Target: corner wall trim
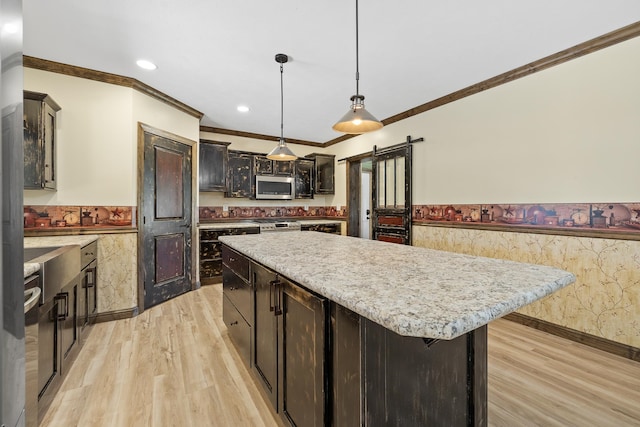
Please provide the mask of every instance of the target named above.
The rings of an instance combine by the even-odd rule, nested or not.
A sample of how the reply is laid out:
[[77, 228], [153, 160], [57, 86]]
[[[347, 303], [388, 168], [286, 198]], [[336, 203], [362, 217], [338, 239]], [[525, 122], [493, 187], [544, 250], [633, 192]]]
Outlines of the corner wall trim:
[[511, 321], [576, 342], [616, 355], [638, 362], [640, 362], [640, 348], [637, 348], [613, 341], [575, 330], [559, 325], [518, 313], [510, 313], [503, 318]]

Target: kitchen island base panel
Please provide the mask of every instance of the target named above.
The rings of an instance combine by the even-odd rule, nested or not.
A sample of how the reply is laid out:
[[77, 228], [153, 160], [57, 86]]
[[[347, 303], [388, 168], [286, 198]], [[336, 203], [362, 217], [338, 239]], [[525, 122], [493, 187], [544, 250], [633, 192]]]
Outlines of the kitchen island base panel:
[[368, 427], [385, 426], [431, 425], [462, 426], [487, 426], [487, 326], [482, 327], [452, 340], [430, 340], [421, 338], [401, 336], [367, 319], [361, 319], [363, 341], [362, 352], [364, 399], [364, 425]]

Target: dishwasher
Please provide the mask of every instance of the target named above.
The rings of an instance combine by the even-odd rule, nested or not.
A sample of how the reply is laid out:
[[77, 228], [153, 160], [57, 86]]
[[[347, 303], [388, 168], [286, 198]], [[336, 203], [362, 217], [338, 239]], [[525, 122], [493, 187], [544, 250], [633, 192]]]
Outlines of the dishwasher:
[[26, 427], [36, 427], [38, 424], [38, 361], [39, 315], [39, 301], [41, 292], [39, 285], [39, 275], [34, 275], [25, 279], [25, 301], [24, 305], [25, 315], [25, 405]]

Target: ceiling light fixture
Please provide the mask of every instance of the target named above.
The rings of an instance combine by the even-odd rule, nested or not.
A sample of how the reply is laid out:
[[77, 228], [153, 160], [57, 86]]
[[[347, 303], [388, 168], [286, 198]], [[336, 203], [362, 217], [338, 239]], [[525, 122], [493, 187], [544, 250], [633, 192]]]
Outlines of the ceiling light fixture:
[[150, 61], [142, 59], [139, 60], [135, 62], [139, 67], [144, 69], [147, 70], [153, 70], [157, 69], [157, 66], [153, 63]]
[[237, 108], [237, 111], [240, 112], [245, 113], [249, 111], [250, 110], [248, 106], [243, 105], [239, 105]]
[[267, 158], [272, 160], [281, 161], [289, 161], [294, 160], [298, 157], [287, 147], [283, 134], [283, 64], [288, 62], [289, 57], [285, 54], [276, 54], [275, 59], [280, 65], [280, 75], [281, 109], [281, 121], [280, 125], [281, 133], [278, 145], [270, 152], [268, 153]]
[[377, 130], [383, 127], [383, 124], [365, 109], [364, 102], [365, 97], [359, 93], [359, 69], [358, 26], [358, 0], [356, 0], [356, 94], [350, 97], [352, 104], [350, 109], [332, 128], [337, 131], [349, 134], [360, 134]]

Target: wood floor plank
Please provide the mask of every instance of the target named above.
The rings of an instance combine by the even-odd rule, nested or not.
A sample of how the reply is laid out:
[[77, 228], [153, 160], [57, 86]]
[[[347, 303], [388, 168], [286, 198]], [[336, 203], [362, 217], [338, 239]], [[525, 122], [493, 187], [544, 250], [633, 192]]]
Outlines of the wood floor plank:
[[[148, 310], [136, 317], [95, 325], [88, 339], [41, 424], [42, 427], [60, 427], [87, 426], [95, 427], [234, 426], [281, 427], [283, 423], [275, 417], [229, 339], [222, 317], [222, 285], [211, 285], [186, 294]], [[640, 363], [606, 353], [507, 320], [497, 320], [489, 325], [488, 385], [489, 425], [497, 427], [528, 426], [640, 426]]]

